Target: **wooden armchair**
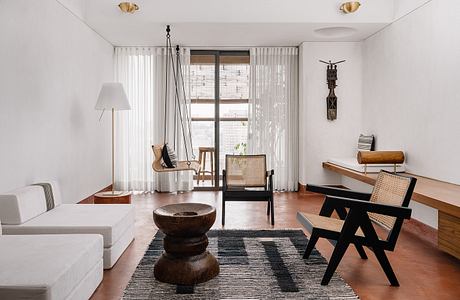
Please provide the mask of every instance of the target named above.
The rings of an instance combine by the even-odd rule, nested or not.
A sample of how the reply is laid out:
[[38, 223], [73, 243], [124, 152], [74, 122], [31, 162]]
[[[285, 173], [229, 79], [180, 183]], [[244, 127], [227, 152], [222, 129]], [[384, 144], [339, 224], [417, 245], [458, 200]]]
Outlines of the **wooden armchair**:
[[225, 201], [267, 201], [267, 216], [271, 214], [271, 224], [274, 225], [273, 181], [272, 178], [274, 174], [274, 170], [266, 171], [266, 155], [226, 155], [226, 166], [223, 172], [222, 205], [222, 225], [225, 225]]
[[[329, 239], [335, 246], [334, 250], [323, 278], [321, 284], [327, 285], [349, 245], [353, 243], [362, 259], [368, 259], [363, 246], [369, 247], [374, 253], [392, 286], [400, 286], [384, 250], [393, 251], [397, 241], [404, 219], [410, 219], [411, 211], [408, 207], [416, 182], [415, 178], [396, 175], [382, 170], [377, 178], [372, 194], [361, 193], [353, 191], [335, 188], [311, 185], [307, 185], [307, 190], [325, 194], [326, 198], [319, 215], [301, 212], [297, 212], [297, 220], [312, 234], [303, 257], [307, 259], [310, 255], [316, 243], [320, 237]], [[371, 221], [385, 228], [388, 232], [386, 239], [379, 239]], [[340, 219], [330, 218], [335, 209]]]

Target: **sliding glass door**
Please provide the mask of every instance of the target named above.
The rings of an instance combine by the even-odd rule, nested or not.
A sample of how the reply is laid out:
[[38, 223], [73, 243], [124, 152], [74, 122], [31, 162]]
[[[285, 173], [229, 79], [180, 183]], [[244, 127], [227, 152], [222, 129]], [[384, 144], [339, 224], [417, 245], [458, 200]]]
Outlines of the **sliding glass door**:
[[212, 188], [216, 185], [212, 171], [215, 170], [215, 159], [211, 159], [215, 154], [215, 118], [216, 102], [215, 98], [216, 80], [216, 62], [215, 55], [204, 53], [197, 55], [192, 53], [190, 70], [191, 94], [192, 137], [194, 152], [202, 166], [201, 172], [194, 177], [195, 184], [195, 188]]
[[218, 189], [221, 185], [221, 177], [222, 171], [225, 167], [225, 154], [246, 154], [248, 126], [249, 70], [249, 51], [219, 51], [197, 50], [191, 52], [191, 87], [192, 135], [194, 151], [197, 157], [201, 162], [203, 171], [195, 177], [195, 190], [212, 189]]

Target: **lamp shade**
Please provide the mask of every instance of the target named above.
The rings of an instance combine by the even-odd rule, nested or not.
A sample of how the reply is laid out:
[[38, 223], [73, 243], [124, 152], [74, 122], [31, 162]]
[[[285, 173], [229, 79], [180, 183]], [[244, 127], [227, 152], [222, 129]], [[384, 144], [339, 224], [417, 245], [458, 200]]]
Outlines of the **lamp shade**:
[[104, 109], [111, 110], [111, 109], [118, 110], [130, 110], [131, 108], [127, 96], [121, 83], [113, 82], [104, 83], [101, 88], [95, 108], [97, 110], [106, 110]]

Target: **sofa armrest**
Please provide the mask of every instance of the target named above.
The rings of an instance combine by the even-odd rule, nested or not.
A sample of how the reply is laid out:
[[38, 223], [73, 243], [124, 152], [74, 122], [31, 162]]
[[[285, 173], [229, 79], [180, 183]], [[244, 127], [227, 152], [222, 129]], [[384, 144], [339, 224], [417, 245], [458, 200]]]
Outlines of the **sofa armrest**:
[[346, 189], [332, 187], [324, 186], [317, 185], [307, 184], [306, 189], [308, 191], [319, 193], [327, 195], [353, 199], [368, 201], [370, 199], [371, 195], [372, 194], [354, 191]]

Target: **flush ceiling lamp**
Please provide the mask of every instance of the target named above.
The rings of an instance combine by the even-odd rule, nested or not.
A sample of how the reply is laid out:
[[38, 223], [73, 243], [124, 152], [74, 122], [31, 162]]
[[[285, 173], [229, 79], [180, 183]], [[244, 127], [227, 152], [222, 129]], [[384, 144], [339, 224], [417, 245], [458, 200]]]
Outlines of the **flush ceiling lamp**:
[[358, 9], [360, 6], [361, 5], [359, 1], [354, 1], [350, 2], [346, 2], [341, 5], [340, 8], [341, 11], [346, 14], [353, 13], [358, 10]]
[[120, 9], [120, 10], [125, 13], [131, 13], [131, 14], [139, 10], [139, 6], [136, 4], [132, 2], [122, 2], [118, 5]]

